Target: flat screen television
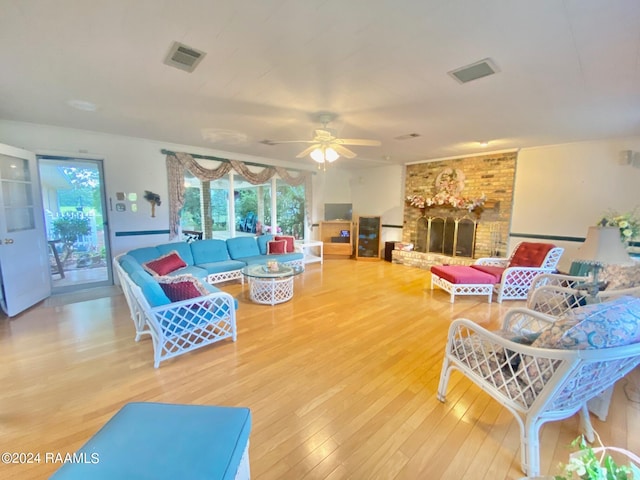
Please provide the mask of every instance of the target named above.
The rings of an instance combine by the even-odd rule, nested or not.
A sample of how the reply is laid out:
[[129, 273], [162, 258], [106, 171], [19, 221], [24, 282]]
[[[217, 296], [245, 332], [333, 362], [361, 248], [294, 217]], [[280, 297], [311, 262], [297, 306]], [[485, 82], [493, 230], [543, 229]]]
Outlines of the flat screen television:
[[324, 221], [341, 220], [345, 220], [352, 221], [352, 203], [324, 203]]

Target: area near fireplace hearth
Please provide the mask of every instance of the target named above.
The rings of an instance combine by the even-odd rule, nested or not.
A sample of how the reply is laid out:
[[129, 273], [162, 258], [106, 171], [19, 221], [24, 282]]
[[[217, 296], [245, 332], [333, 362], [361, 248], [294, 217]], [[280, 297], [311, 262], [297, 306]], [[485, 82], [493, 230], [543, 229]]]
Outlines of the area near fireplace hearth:
[[[511, 219], [517, 151], [509, 151], [469, 157], [426, 162], [406, 166], [405, 189], [405, 199], [418, 198], [417, 202], [408, 200], [405, 204], [402, 236], [403, 244], [413, 244], [413, 251], [393, 251], [393, 261], [426, 268], [431, 265], [444, 263], [459, 264], [472, 264], [474, 258], [493, 256], [505, 256]], [[476, 203], [481, 203], [480, 207], [475, 208]]]

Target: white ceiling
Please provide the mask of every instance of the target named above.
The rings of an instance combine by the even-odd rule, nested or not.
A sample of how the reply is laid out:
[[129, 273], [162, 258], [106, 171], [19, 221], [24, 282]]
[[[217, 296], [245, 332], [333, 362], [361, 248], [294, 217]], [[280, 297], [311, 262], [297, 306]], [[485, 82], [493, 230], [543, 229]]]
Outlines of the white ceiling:
[[[482, 152], [478, 141], [489, 140], [488, 151], [640, 134], [640, 1], [636, 0], [187, 0], [0, 0], [0, 118], [107, 132], [297, 162], [312, 166], [312, 159], [294, 159], [305, 144], [263, 145], [260, 140], [312, 139], [315, 112], [330, 111], [340, 115], [331, 125], [341, 137], [379, 139], [381, 147], [352, 147], [359, 155], [353, 160], [340, 159], [346, 166], [407, 162]], [[208, 53], [194, 73], [188, 73], [162, 64], [174, 40]], [[462, 85], [453, 80], [446, 72], [488, 57], [499, 67], [500, 73]], [[98, 104], [96, 112], [79, 111], [67, 105], [71, 99]], [[394, 138], [411, 132], [422, 136], [407, 141]]]

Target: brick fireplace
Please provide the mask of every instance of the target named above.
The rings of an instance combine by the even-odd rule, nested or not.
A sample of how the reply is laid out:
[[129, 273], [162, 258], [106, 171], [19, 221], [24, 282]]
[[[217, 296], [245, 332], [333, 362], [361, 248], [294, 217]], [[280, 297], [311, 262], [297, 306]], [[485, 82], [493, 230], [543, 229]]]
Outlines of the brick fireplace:
[[443, 206], [433, 205], [421, 209], [405, 204], [403, 226], [403, 243], [411, 243], [415, 247], [413, 252], [393, 251], [393, 261], [427, 268], [431, 265], [444, 263], [463, 264], [473, 263], [474, 258], [493, 256], [505, 256], [511, 218], [517, 152], [504, 152], [484, 155], [407, 165], [405, 180], [405, 197], [417, 195], [432, 199], [437, 196], [440, 185], [438, 181], [446, 171], [458, 172], [459, 194], [467, 198], [487, 197], [483, 207], [472, 212], [447, 205]]

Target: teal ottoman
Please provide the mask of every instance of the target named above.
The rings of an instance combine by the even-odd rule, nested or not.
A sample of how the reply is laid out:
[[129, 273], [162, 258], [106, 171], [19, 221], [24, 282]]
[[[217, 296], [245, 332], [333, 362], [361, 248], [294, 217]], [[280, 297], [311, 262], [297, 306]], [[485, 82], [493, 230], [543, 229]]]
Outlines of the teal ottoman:
[[248, 443], [251, 426], [251, 414], [248, 408], [150, 403], [129, 403], [114, 415], [74, 456], [73, 462], [64, 464], [51, 478], [56, 480], [77, 479], [87, 480], [118, 479], [139, 480], [185, 479], [230, 480], [249, 479]]

